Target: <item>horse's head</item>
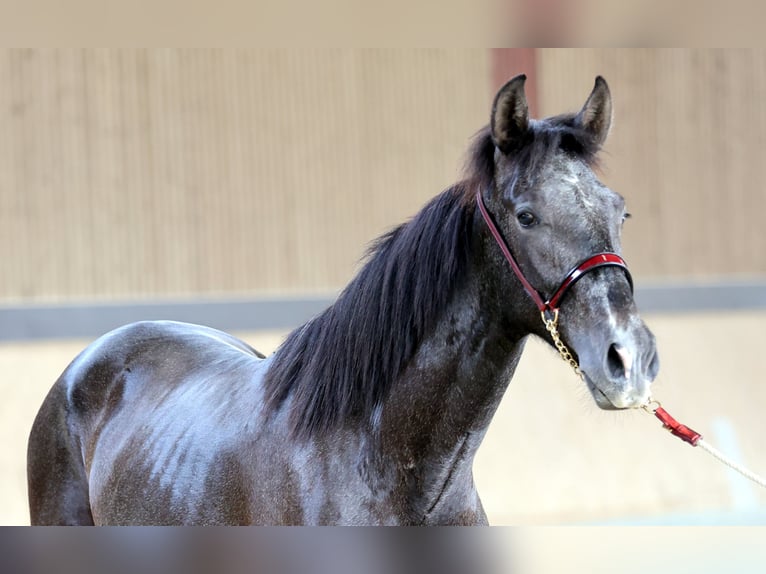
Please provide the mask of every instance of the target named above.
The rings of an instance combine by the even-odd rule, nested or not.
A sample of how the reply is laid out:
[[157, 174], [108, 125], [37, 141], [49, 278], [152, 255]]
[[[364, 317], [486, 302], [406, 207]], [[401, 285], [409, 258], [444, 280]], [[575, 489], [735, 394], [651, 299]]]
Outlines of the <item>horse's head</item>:
[[[524, 90], [525, 76], [518, 76], [506, 84], [496, 96], [491, 116], [490, 133], [494, 148], [494, 188], [485, 195], [487, 207], [508, 243], [523, 276], [544, 301], [552, 297], [572, 269], [595, 254], [620, 254], [620, 230], [627, 215], [623, 198], [600, 182], [594, 172], [595, 155], [605, 140], [610, 127], [612, 110], [610, 93], [605, 81], [600, 76], [580, 113], [539, 120], [530, 120]], [[648, 401], [650, 384], [659, 370], [654, 338], [639, 316], [634, 302], [629, 275], [619, 265], [620, 257], [614, 257], [618, 264], [590, 269], [568, 288], [559, 301], [559, 329], [566, 345], [575, 353], [589, 389], [599, 407], [607, 409], [636, 407]], [[528, 297], [530, 328], [550, 341], [534, 308], [533, 297]]]

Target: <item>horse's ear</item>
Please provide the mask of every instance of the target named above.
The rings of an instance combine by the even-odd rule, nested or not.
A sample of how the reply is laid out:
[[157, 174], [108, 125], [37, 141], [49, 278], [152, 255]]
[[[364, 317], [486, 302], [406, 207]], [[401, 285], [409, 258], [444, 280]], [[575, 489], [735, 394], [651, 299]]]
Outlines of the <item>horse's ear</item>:
[[524, 90], [526, 75], [520, 74], [511, 79], [498, 91], [493, 104], [490, 125], [492, 139], [496, 147], [506, 154], [517, 148], [524, 138], [528, 130], [529, 118], [528, 106]]
[[582, 109], [578, 114], [576, 120], [579, 125], [593, 137], [595, 142], [600, 146], [605, 142], [610, 129], [612, 118], [612, 104], [610, 91], [606, 82], [603, 77], [597, 75], [593, 89]]

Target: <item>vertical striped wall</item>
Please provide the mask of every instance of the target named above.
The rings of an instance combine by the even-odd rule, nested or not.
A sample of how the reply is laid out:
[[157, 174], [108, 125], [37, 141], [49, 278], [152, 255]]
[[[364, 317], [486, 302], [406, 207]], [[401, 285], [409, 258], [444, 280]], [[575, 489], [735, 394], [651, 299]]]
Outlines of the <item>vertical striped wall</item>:
[[[414, 213], [424, 201], [455, 180], [470, 136], [487, 121], [498, 54], [489, 50], [313, 51], [126, 50], [20, 51], [0, 51], [0, 302], [116, 299], [325, 291], [338, 289], [350, 278], [367, 241]], [[542, 115], [579, 108], [598, 73], [607, 77], [615, 97], [615, 126], [606, 151], [604, 180], [627, 197], [635, 217], [626, 228], [626, 254], [640, 278], [704, 278], [727, 274], [766, 275], [766, 239], [760, 225], [766, 198], [760, 179], [766, 135], [766, 51], [542, 50], [534, 54], [536, 98]]]
[[0, 53], [0, 300], [45, 300], [333, 290], [348, 281], [368, 241], [417, 210], [424, 201], [455, 180], [467, 140], [485, 120], [489, 96], [487, 51], [162, 51], [13, 51]]

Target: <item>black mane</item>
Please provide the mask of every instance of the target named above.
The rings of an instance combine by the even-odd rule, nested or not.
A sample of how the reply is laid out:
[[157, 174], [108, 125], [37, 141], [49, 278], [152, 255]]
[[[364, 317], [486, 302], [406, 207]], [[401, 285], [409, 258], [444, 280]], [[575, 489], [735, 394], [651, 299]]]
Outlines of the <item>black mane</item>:
[[292, 394], [291, 423], [295, 434], [305, 436], [331, 428], [348, 417], [370, 415], [375, 407], [382, 402], [392, 384], [413, 356], [423, 338], [434, 326], [466, 268], [471, 231], [472, 210], [464, 200], [465, 188], [459, 184], [434, 198], [410, 221], [392, 230], [375, 241], [368, 252], [368, 261], [328, 309], [290, 334], [277, 351], [265, 379], [268, 406], [274, 408]]
[[[488, 127], [477, 133], [467, 158], [465, 179], [434, 198], [412, 219], [377, 239], [368, 250], [367, 261], [355, 278], [349, 283], [332, 306], [290, 334], [277, 351], [265, 379], [266, 409], [273, 412], [290, 396], [292, 401], [290, 417], [293, 433], [304, 437], [333, 428], [351, 417], [369, 418], [413, 356], [422, 340], [433, 329], [468, 267], [476, 190], [488, 190], [494, 185], [494, 147]], [[520, 150], [517, 158], [521, 167], [531, 167], [543, 158], [554, 145], [592, 162], [597, 150], [576, 127], [573, 116], [560, 116], [530, 125], [529, 143]]]

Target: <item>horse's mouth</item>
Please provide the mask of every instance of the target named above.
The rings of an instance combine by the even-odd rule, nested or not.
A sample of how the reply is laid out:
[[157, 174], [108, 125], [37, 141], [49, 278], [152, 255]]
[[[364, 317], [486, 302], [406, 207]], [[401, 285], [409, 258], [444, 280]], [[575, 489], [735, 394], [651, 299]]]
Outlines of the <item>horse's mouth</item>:
[[585, 373], [585, 380], [588, 388], [598, 407], [603, 410], [623, 410], [635, 407], [629, 406], [618, 406], [613, 403], [606, 393], [604, 393]]
[[605, 393], [596, 387], [596, 392], [594, 396], [597, 406], [603, 410], [622, 410], [629, 407], [618, 407], [609, 399]]

